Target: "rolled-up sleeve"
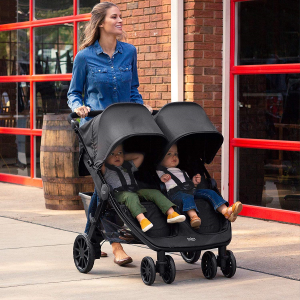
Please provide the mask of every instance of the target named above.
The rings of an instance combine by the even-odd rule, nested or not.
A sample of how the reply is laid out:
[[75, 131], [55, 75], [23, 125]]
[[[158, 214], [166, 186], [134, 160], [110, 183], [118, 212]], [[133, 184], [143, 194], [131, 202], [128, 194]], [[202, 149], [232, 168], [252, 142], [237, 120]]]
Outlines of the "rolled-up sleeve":
[[143, 100], [138, 90], [139, 84], [137, 68], [137, 52], [135, 46], [134, 49], [132, 66], [132, 76], [131, 89], [131, 93], [130, 98], [131, 102], [140, 103], [138, 104], [143, 104]]
[[74, 61], [72, 74], [72, 78], [70, 84], [69, 90], [67, 95], [68, 101], [68, 105], [71, 109], [73, 111], [77, 108], [83, 105], [83, 100], [82, 96], [84, 89], [84, 88], [86, 81], [86, 62], [84, 57], [80, 51], [76, 56]]

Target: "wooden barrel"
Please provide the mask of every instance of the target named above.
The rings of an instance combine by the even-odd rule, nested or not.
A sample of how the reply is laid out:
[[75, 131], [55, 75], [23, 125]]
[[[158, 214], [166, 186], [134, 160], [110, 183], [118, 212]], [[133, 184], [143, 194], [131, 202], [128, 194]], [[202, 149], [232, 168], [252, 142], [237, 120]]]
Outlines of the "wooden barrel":
[[41, 171], [46, 208], [58, 210], [73, 210], [84, 209], [79, 192], [90, 192], [94, 191], [94, 184], [91, 177], [79, 177], [78, 171], [79, 149], [78, 138], [71, 127], [67, 120], [68, 113], [59, 115], [45, 115], [43, 121], [40, 158]]

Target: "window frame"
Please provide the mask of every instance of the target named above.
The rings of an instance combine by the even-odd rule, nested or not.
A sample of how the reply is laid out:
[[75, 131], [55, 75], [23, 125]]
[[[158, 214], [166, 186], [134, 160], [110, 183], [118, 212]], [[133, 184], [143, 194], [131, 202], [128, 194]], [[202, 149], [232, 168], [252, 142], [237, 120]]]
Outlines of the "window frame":
[[62, 74], [56, 74], [38, 75], [34, 74], [35, 58], [35, 49], [34, 28], [54, 25], [58, 25], [66, 23], [72, 23], [74, 28], [73, 33], [73, 57], [75, 57], [78, 51], [78, 22], [90, 21], [91, 14], [78, 14], [79, 8], [79, 0], [73, 0], [73, 14], [69, 16], [58, 17], [38, 20], [34, 20], [34, 0], [29, 0], [29, 21], [14, 23], [0, 25], [0, 31], [8, 31], [22, 29], [29, 29], [29, 75], [22, 75], [0, 76], [0, 82], [30, 82], [30, 128], [16, 128], [0, 127], [0, 134], [9, 134], [30, 136], [30, 176], [23, 176], [0, 173], [0, 181], [35, 186], [42, 187], [42, 178], [36, 178], [36, 148], [35, 137], [42, 136], [42, 129], [35, 129], [35, 82], [60, 81], [71, 81], [72, 73]]
[[[237, 197], [236, 193], [237, 183], [236, 177], [237, 171], [237, 148], [250, 148], [275, 150], [300, 151], [300, 142], [296, 141], [269, 140], [259, 139], [236, 138], [235, 134], [236, 130], [236, 117], [237, 115], [235, 102], [236, 100], [236, 89], [237, 91], [236, 79], [238, 75], [265, 74], [277, 74], [300, 73], [300, 63], [286, 64], [252, 65], [236, 65], [237, 41], [236, 29], [237, 27], [237, 16], [238, 10], [236, 9], [237, 3], [249, 1], [251, 0], [231, 0], [230, 11], [230, 58], [229, 75], [230, 79], [229, 96], [229, 201], [231, 205], [235, 202]], [[264, 219], [300, 224], [300, 212], [291, 211], [279, 209], [254, 206], [245, 204], [241, 215]]]

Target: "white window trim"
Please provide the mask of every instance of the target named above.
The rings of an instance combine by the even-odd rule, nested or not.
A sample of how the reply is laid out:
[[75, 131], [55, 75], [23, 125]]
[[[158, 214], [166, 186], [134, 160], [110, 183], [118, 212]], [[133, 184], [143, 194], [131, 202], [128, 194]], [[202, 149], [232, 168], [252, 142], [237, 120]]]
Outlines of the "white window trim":
[[175, 102], [184, 101], [184, 1], [171, 0], [171, 102]]
[[232, 1], [223, 0], [223, 45], [222, 80], [222, 133], [224, 137], [224, 141], [222, 146], [221, 169], [221, 192], [223, 197], [228, 201], [229, 193], [229, 126], [230, 92], [230, 2]]

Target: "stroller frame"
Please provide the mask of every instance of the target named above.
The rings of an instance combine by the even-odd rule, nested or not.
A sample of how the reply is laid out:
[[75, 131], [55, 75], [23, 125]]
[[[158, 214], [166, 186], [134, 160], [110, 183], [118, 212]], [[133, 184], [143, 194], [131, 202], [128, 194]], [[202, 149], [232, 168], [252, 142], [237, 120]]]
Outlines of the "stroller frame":
[[[175, 264], [173, 258], [165, 253], [168, 252], [180, 252], [184, 260], [188, 263], [195, 263], [200, 258], [201, 250], [205, 250], [214, 248], [218, 248], [218, 258], [210, 251], [205, 252], [203, 256], [201, 265], [203, 273], [206, 278], [211, 279], [215, 277], [218, 265], [221, 269], [223, 274], [229, 278], [235, 274], [236, 268], [236, 264], [234, 256], [231, 251], [226, 249], [231, 240], [231, 226], [228, 220], [221, 232], [213, 234], [201, 234], [202, 241], [199, 241], [199, 234], [192, 229], [186, 224], [181, 225], [188, 233], [186, 242], [180, 244], [179, 242], [182, 236], [164, 237], [153, 238], [146, 235], [136, 225], [133, 219], [127, 216], [113, 197], [109, 186], [106, 182], [101, 172], [101, 168], [104, 162], [96, 165], [87, 148], [79, 128], [79, 123], [72, 119], [78, 117], [76, 113], [71, 113], [68, 119], [75, 133], [77, 134], [83, 148], [82, 161], [88, 171], [92, 176], [100, 201], [95, 213], [95, 217], [89, 216], [91, 224], [88, 234], [79, 234], [74, 241], [73, 252], [73, 256], [75, 264], [78, 270], [83, 273], [88, 273], [93, 267], [95, 259], [100, 259], [101, 255], [101, 244], [105, 239], [100, 227], [101, 220], [109, 204], [111, 205], [117, 214], [130, 229], [134, 237], [151, 249], [157, 252], [157, 260], [155, 264], [151, 257], [144, 257], [141, 263], [141, 275], [143, 282], [147, 285], [152, 285], [155, 280], [156, 272], [160, 275], [166, 283], [170, 284], [174, 281], [176, 273]], [[88, 116], [96, 116], [104, 111], [90, 112]], [[211, 179], [203, 163], [204, 172], [208, 179]], [[198, 239], [197, 243], [191, 246], [190, 242]], [[178, 226], [177, 224], [172, 226]]]

